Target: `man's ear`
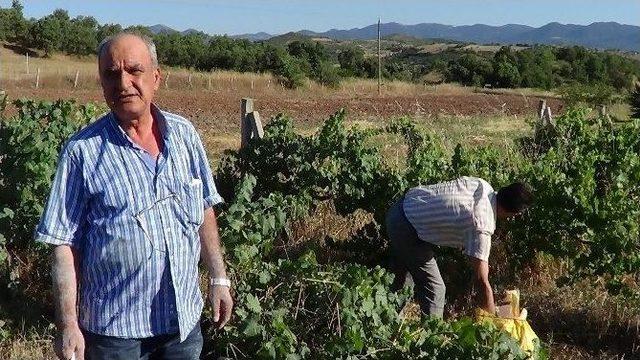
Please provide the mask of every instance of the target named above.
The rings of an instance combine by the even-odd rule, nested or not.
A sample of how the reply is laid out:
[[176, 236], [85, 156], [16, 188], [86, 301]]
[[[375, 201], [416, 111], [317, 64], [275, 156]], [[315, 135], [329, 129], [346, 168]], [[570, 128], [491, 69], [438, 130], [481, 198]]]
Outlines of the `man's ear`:
[[161, 68], [157, 67], [156, 68], [154, 71], [154, 90], [156, 91], [159, 89], [162, 78], [162, 74], [160, 69]]

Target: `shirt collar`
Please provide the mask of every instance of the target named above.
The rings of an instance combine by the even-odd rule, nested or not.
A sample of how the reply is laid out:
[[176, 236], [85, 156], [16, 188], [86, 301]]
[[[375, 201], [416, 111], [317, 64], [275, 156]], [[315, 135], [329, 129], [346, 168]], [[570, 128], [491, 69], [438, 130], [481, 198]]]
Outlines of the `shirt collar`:
[[[158, 121], [158, 125], [165, 145], [166, 146], [167, 141], [171, 132], [171, 126], [162, 112], [156, 105], [152, 103], [151, 106], [151, 111], [154, 121]], [[126, 143], [135, 148], [140, 148], [128, 135], [120, 125], [117, 118], [116, 114], [112, 111], [110, 114], [110, 122], [118, 137]]]

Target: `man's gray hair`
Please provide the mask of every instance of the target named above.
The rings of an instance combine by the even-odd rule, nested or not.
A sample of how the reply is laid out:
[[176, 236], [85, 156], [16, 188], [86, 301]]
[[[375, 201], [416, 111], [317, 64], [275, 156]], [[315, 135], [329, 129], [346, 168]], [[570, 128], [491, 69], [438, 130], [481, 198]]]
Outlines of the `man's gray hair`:
[[133, 32], [124, 31], [107, 37], [100, 42], [97, 50], [98, 58], [99, 60], [103, 53], [113, 41], [125, 36], [134, 36], [138, 38], [144, 42], [149, 52], [151, 59], [152, 64], [157, 67], [158, 65], [158, 60], [156, 46], [152, 39], [145, 35]]

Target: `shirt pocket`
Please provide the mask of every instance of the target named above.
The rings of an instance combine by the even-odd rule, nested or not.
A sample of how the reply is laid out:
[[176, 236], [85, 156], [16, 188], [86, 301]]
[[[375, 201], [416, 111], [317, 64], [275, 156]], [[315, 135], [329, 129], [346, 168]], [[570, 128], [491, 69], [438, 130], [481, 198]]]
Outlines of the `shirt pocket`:
[[180, 181], [178, 185], [179, 193], [178, 192], [180, 205], [186, 215], [189, 224], [196, 227], [196, 231], [204, 221], [204, 209], [203, 186], [201, 179], [194, 178], [187, 182]]

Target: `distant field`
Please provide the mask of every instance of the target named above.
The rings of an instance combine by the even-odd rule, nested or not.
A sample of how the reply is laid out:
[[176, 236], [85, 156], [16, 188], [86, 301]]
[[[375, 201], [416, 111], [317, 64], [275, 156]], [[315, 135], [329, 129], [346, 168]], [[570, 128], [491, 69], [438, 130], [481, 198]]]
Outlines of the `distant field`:
[[[561, 110], [562, 104], [559, 100], [551, 98], [552, 93], [525, 89], [492, 89], [490, 93], [481, 93], [486, 90], [447, 84], [427, 86], [397, 81], [385, 82], [380, 97], [377, 93], [377, 81], [364, 79], [347, 79], [335, 90], [310, 82], [303, 88], [292, 90], [283, 88], [271, 74], [238, 73], [229, 71], [193, 72], [184, 69], [162, 68], [163, 78], [157, 101], [160, 106], [190, 118], [203, 134], [208, 150], [214, 154], [239, 145], [239, 109], [241, 97], [253, 97], [264, 120], [284, 111], [294, 118], [299, 129], [312, 129], [334, 112], [343, 107], [347, 109], [349, 121], [380, 124], [392, 118], [403, 116], [412, 117], [434, 131], [459, 128], [465, 139], [479, 143], [490, 134], [501, 136], [501, 129], [525, 127], [524, 119], [534, 116], [539, 98], [545, 97], [555, 113]], [[26, 57], [4, 47], [0, 47], [0, 88], [6, 90], [11, 99], [22, 97], [46, 99], [73, 98], [80, 102], [103, 102], [98, 81], [95, 57], [80, 58], [57, 54], [49, 59], [30, 57], [27, 75]], [[39, 89], [35, 89], [36, 75], [38, 67], [40, 71]], [[76, 71], [78, 75], [77, 87], [73, 88]], [[459, 138], [452, 133], [452, 138]]]

